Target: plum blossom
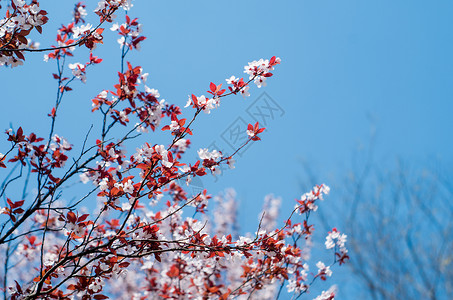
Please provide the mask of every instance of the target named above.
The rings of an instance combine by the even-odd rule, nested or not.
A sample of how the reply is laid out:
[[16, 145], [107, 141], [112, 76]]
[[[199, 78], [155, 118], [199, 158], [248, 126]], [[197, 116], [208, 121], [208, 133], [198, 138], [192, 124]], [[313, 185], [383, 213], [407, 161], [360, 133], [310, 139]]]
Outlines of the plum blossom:
[[333, 228], [331, 232], [327, 234], [325, 243], [326, 249], [331, 249], [335, 247], [336, 246], [338, 246], [341, 251], [343, 252], [347, 251], [345, 245], [347, 239], [347, 235], [339, 233], [336, 228]]
[[210, 114], [211, 110], [219, 107], [220, 105], [220, 98], [216, 97], [210, 99], [203, 95], [199, 97], [191, 96], [189, 96], [188, 100], [185, 106], [186, 107], [188, 107], [193, 104], [197, 107], [198, 107], [202, 108], [205, 113]]
[[266, 82], [266, 77], [262, 76], [257, 76], [254, 80], [254, 82], [257, 86], [259, 88], [263, 87], [267, 85]]
[[98, 277], [97, 279], [96, 277], [88, 287], [91, 290], [95, 293], [98, 293], [102, 288], [104, 284], [104, 282], [102, 278]]
[[188, 146], [190, 145], [190, 141], [186, 139], [180, 139], [175, 142], [174, 146], [177, 147], [178, 151], [183, 152], [185, 152], [186, 151]]
[[44, 256], [43, 261], [45, 266], [50, 266], [54, 264], [58, 261], [58, 255], [54, 253], [50, 252], [46, 252], [46, 254]]
[[124, 192], [132, 194], [134, 192], [134, 188], [133, 183], [131, 179], [128, 180], [128, 181], [124, 183], [123, 188], [123, 190]]
[[156, 152], [162, 157], [162, 165], [168, 168], [170, 168], [173, 166], [173, 162], [170, 162], [168, 156], [168, 152], [165, 147], [164, 145], [157, 145], [154, 147]]
[[85, 232], [85, 228], [79, 224], [75, 224], [70, 222], [69, 221], [66, 225], [65, 229], [67, 233], [74, 233], [76, 236], [81, 237], [82, 237], [84, 232]]
[[99, 187], [101, 191], [106, 191], [104, 190], [108, 189], [108, 178], [106, 177], [102, 179], [99, 183]]
[[226, 82], [229, 84], [233, 84], [239, 80], [239, 79], [234, 76], [229, 77], [231, 78], [226, 79]]
[[118, 29], [122, 26], [126, 26], [126, 24], [119, 25], [118, 23], [113, 23], [110, 29], [111, 31], [115, 31], [120, 30]]
[[240, 91], [241, 95], [245, 98], [245, 97], [249, 97], [250, 96], [249, 87], [250, 86], [247, 86], [243, 87]]
[[237, 240], [235, 244], [237, 247], [241, 247], [251, 243], [252, 241], [251, 239], [247, 237], [241, 236], [238, 241]]
[[75, 10], [73, 12], [73, 16], [76, 21], [76, 23], [82, 19], [87, 16], [87, 12], [84, 6], [85, 5], [77, 5]]
[[211, 152], [206, 148], [202, 149], [199, 149], [197, 153], [200, 158], [201, 159], [216, 160], [222, 156], [222, 154], [216, 150], [211, 151]]
[[73, 32], [73, 38], [77, 39], [78, 38], [86, 33], [89, 33], [91, 30], [93, 26], [90, 24], [89, 23], [82, 25], [78, 26], [74, 26], [72, 30]]
[[235, 167], [235, 165], [233, 165], [237, 162], [231, 157], [227, 159], [227, 163], [230, 169], [234, 169]]
[[332, 275], [332, 271], [330, 270], [330, 266], [325, 266], [325, 264], [323, 262], [319, 261], [316, 265], [318, 269], [318, 275], [325, 275], [330, 277]]
[[333, 286], [328, 289], [330, 290], [324, 291], [322, 291], [321, 295], [320, 295], [313, 299], [315, 300], [334, 300], [335, 295], [337, 291], [337, 289], [336, 285]]
[[69, 64], [68, 66], [71, 70], [73, 75], [84, 83], [86, 83], [86, 66], [80, 63], [75, 63], [73, 64]]
[[175, 131], [179, 130], [180, 126], [178, 122], [173, 120], [172, 120], [170, 125], [170, 129], [171, 131]]
[[153, 88], [148, 88], [150, 87], [145, 86], [145, 92], [150, 94], [155, 97], [158, 98], [160, 97], [160, 94], [158, 90]]
[[[8, 11], [8, 16], [4, 17], [0, 22], [0, 36], [2, 39], [3, 48], [10, 48], [19, 49], [32, 48], [36, 45], [28, 41], [30, 40], [26, 37], [34, 27], [41, 31], [41, 26], [47, 22], [46, 12], [40, 9], [38, 5], [34, 3], [28, 4], [24, 1], [13, 1], [15, 7], [14, 11]], [[8, 65], [12, 67], [23, 65], [24, 56], [22, 52], [17, 52], [17, 57], [6, 53], [0, 53], [0, 66], [4, 65]]]

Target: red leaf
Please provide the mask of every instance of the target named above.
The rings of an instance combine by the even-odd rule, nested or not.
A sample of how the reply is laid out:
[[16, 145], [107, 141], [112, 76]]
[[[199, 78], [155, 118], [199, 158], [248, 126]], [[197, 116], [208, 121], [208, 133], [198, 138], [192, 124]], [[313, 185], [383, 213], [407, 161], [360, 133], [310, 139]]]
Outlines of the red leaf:
[[84, 214], [78, 218], [78, 222], [82, 222], [90, 215], [88, 214]]
[[217, 88], [215, 84], [211, 82], [210, 85], [210, 89], [214, 94], [216, 90], [216, 88]]
[[270, 60], [269, 64], [272, 65], [273, 65], [276, 59], [276, 56], [273, 56]]
[[49, 116], [52, 117], [54, 117], [56, 116], [56, 109], [57, 108], [53, 107], [51, 113], [47, 115]]
[[36, 240], [36, 236], [29, 236], [31, 237], [27, 236], [27, 238], [32, 246]]
[[24, 60], [25, 60], [25, 58], [23, 54], [21, 52], [17, 51], [16, 53], [15, 51], [16, 56], [21, 59]]
[[76, 223], [77, 219], [76, 215], [72, 212], [68, 212], [67, 215], [67, 219], [72, 223]]

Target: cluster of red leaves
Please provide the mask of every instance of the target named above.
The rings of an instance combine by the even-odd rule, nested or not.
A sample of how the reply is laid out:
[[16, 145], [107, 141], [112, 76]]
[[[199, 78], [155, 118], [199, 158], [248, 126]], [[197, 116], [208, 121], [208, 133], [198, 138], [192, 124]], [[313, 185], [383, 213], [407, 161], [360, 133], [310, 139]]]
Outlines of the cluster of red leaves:
[[64, 153], [71, 150], [73, 147], [67, 144], [59, 143], [61, 142], [60, 138], [56, 136], [56, 144], [50, 149], [49, 144], [44, 143], [38, 144], [45, 139], [39, 138], [32, 132], [29, 136], [23, 135], [23, 130], [20, 126], [16, 133], [12, 133], [12, 131], [7, 130], [8, 141], [12, 142], [13, 147], [17, 148], [17, 152], [15, 156], [8, 160], [10, 162], [20, 162], [24, 167], [28, 162], [32, 167], [31, 172], [38, 173], [49, 178], [52, 182], [57, 183], [59, 182], [59, 178], [53, 175], [52, 170], [63, 167], [68, 158]]
[[140, 28], [141, 24], [138, 22], [138, 18], [132, 19], [127, 15], [126, 16], [126, 22], [125, 24], [121, 24], [117, 30], [119, 35], [123, 37], [125, 45], [131, 50], [134, 49], [139, 49], [139, 43], [145, 40], [147, 38], [144, 36], [140, 36], [139, 34], [141, 30]]
[[208, 91], [207, 92], [211, 94], [215, 97], [219, 97], [226, 91], [225, 89], [221, 89], [222, 85], [223, 84], [215, 85], [215, 84], [211, 82], [210, 85], [210, 90]]
[[182, 126], [185, 124], [186, 120], [186, 119], [178, 119], [176, 114], [172, 114], [171, 116], [172, 126], [175, 128], [173, 128], [169, 125], [164, 126], [162, 129], [163, 131], [167, 130], [171, 130], [171, 134], [176, 136], [177, 137], [181, 135], [186, 134], [192, 135], [192, 131], [188, 128]]
[[[46, 24], [48, 20], [46, 11], [38, 9], [39, 4], [36, 0], [29, 4], [24, 3], [22, 7], [17, 7], [15, 1], [11, 1], [11, 6], [12, 12], [8, 9], [6, 12], [6, 17], [7, 23], [11, 22], [13, 26], [9, 29], [4, 31], [4, 35], [0, 37], [0, 57], [5, 56], [9, 57], [14, 61], [26, 59], [21, 51], [12, 51], [20, 49], [27, 48], [28, 42], [27, 37], [34, 28], [40, 33], [42, 33], [42, 25]], [[5, 24], [1, 26], [7, 25]]]
[[25, 211], [24, 210], [22, 207], [24, 203], [24, 200], [16, 201], [17, 202], [12, 202], [11, 199], [7, 198], [7, 202], [9, 206], [10, 207], [6, 207], [4, 214], [5, 214], [9, 215], [11, 220], [14, 222], [16, 222], [16, 216], [21, 214]]
[[82, 15], [80, 11], [81, 9], [85, 9], [86, 7], [87, 6], [82, 3], [83, 2], [79, 2], [75, 4], [74, 12], [73, 10], [74, 21], [76, 25], [79, 23], [85, 23], [85, 20], [84, 20]]
[[261, 139], [258, 136], [258, 134], [262, 133], [266, 128], [259, 128], [259, 122], [256, 122], [254, 126], [252, 124], [248, 124], [247, 133], [249, 136], [251, 140], [256, 141]]

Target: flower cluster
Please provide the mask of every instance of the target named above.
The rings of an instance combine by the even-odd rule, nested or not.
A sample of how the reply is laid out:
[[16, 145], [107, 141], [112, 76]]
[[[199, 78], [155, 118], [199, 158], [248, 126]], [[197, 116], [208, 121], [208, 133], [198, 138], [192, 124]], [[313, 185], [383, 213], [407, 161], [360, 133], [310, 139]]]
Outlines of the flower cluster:
[[[317, 209], [316, 202], [330, 191], [324, 183], [303, 195], [285, 221], [278, 227], [280, 198], [267, 196], [255, 233], [241, 234], [237, 228], [238, 210], [235, 192], [231, 190], [214, 198], [203, 187], [191, 195], [181, 184], [207, 175], [220, 173], [220, 165], [227, 164], [233, 169], [237, 152], [251, 142], [258, 141], [265, 128], [260, 128], [259, 123], [249, 124], [246, 133], [249, 137], [230, 155], [206, 148], [197, 150], [199, 159], [184, 161], [196, 119], [202, 111], [209, 113], [220, 106], [222, 97], [239, 94], [248, 96], [252, 80], [260, 89], [281, 59], [274, 56], [268, 60], [262, 59], [249, 63], [244, 72], [249, 75], [249, 79], [229, 77], [226, 89], [221, 84], [209, 83], [208, 97], [191, 95], [187, 104], [196, 110], [192, 118], [183, 118], [180, 108], [161, 99], [159, 91], [146, 86], [148, 73], [124, 60], [129, 50], [138, 49], [143, 38], [138, 20], [126, 16], [126, 23], [111, 27], [121, 35], [121, 67], [116, 84], [110, 89], [103, 89], [91, 100], [93, 112], [100, 116], [100, 132], [93, 140], [88, 134], [78, 154], [73, 154], [73, 145], [55, 133], [55, 122], [64, 93], [73, 89], [68, 85], [76, 79], [85, 82], [87, 67], [103, 61], [91, 52], [87, 63], [72, 62], [68, 65], [73, 78], [63, 76], [66, 58], [74, 55], [74, 46], [84, 45], [91, 50], [103, 41], [101, 23], [112, 22], [119, 6], [127, 10], [132, 6], [129, 0], [102, 0], [94, 11], [101, 18], [97, 26], [85, 22], [86, 10], [81, 2], [75, 4], [72, 22], [59, 28], [55, 45], [44, 60], [56, 59], [59, 73], [52, 75], [58, 81], [57, 98], [50, 114], [52, 120], [48, 141], [32, 133], [26, 135], [21, 127], [5, 131], [11, 148], [0, 156], [0, 167], [12, 170], [2, 184], [2, 194], [6, 200], [6, 207], [0, 207], [0, 263], [4, 264], [4, 291], [12, 299], [146, 299], [274, 299], [284, 287], [296, 297], [306, 294], [314, 281], [327, 279], [332, 273], [331, 267], [336, 263], [342, 264], [347, 259], [346, 236], [335, 229], [326, 237], [326, 248], [334, 250], [334, 261], [329, 265], [318, 261], [316, 273], [310, 273], [310, 256], [311, 238], [314, 228], [309, 219], [310, 213]], [[13, 13], [7, 13], [0, 39], [2, 48], [17, 47], [21, 43], [32, 44], [24, 38], [32, 28], [40, 29], [47, 19], [35, 0], [28, 6], [23, 0], [13, 0]], [[127, 150], [137, 137], [149, 131], [154, 131], [165, 121], [161, 135], [167, 134], [168, 142], [152, 144], [149, 140], [130, 154]], [[14, 194], [18, 185], [8, 185], [13, 181], [20, 180], [28, 165], [29, 172], [24, 179], [22, 196]], [[21, 51], [2, 50], [2, 56], [17, 56], [2, 64], [14, 65], [13, 59], [21, 59]], [[89, 212], [81, 205], [87, 198], [98, 204], [96, 210]], [[321, 299], [333, 299], [335, 291], [330, 290], [317, 297]], [[36, 183], [32, 193], [27, 192], [29, 182]], [[73, 189], [80, 181], [89, 185]]]
[[22, 51], [18, 51], [27, 47], [29, 43], [27, 37], [34, 28], [41, 33], [42, 31], [42, 25], [46, 24], [48, 20], [46, 11], [39, 8], [39, 3], [35, 1], [28, 5], [25, 0], [12, 0], [11, 5], [12, 13], [8, 10], [5, 17], [0, 22], [0, 66], [6, 65], [13, 67], [20, 65], [22, 65], [25, 58]]
[[85, 23], [84, 17], [88, 16], [87, 15], [86, 6], [81, 2], [77, 2], [79, 3], [76, 3], [73, 13], [73, 19], [76, 25], [79, 23]]
[[266, 85], [266, 78], [270, 77], [273, 75], [270, 71], [274, 70], [274, 66], [281, 63], [281, 59], [274, 56], [269, 60], [265, 60], [261, 59], [257, 61], [250, 62], [248, 65], [244, 67], [244, 73], [248, 74], [250, 80], [254, 80], [254, 82], [257, 86], [259, 88]]
[[315, 204], [317, 200], [324, 200], [323, 195], [327, 195], [330, 191], [330, 188], [324, 184], [317, 186], [315, 186], [311, 192], [303, 194], [301, 197], [301, 199], [297, 201], [299, 203], [296, 206], [301, 214], [311, 210], [315, 212], [318, 208], [319, 207]]
[[313, 299], [316, 300], [334, 300], [337, 291], [337, 287], [334, 285], [326, 291], [323, 291], [320, 295]]
[[113, 24], [110, 29], [112, 31], [116, 31], [121, 37], [117, 41], [121, 47], [125, 46], [130, 50], [135, 49], [140, 50], [140, 43], [147, 38], [139, 35], [142, 31], [141, 25], [136, 18], [132, 20], [126, 14], [126, 22], [120, 25], [117, 23]]
[[210, 151], [206, 148], [203, 149], [199, 149], [197, 153], [198, 153], [199, 158], [204, 162], [202, 162], [203, 166], [209, 168], [213, 174], [220, 174], [220, 168], [217, 167], [220, 159], [222, 158], [222, 152], [220, 152], [216, 150]]
[[344, 264], [345, 260], [349, 259], [347, 247], [346, 249], [345, 244], [347, 239], [347, 235], [343, 234], [342, 234], [335, 228], [333, 228], [331, 232], [328, 232], [325, 243], [326, 249], [330, 249], [335, 248], [335, 253], [340, 264]]

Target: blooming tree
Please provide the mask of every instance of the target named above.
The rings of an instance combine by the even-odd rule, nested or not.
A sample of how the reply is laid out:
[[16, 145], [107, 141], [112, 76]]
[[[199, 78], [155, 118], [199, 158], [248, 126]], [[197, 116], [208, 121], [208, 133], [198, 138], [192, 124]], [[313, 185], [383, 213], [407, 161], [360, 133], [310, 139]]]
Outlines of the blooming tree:
[[[183, 188], [194, 178], [218, 174], [223, 163], [234, 169], [235, 155], [246, 145], [260, 140], [260, 135], [264, 130], [259, 123], [249, 124], [247, 130], [248, 139], [231, 155], [201, 147], [196, 161], [184, 160], [197, 117], [219, 107], [223, 98], [236, 95], [249, 96], [251, 83], [262, 88], [281, 60], [277, 57], [250, 62], [244, 69], [247, 78], [231, 76], [226, 80], [227, 86], [210, 82], [208, 96], [191, 94], [184, 109], [161, 100], [158, 90], [146, 86], [147, 74], [142, 68], [126, 61], [126, 56], [138, 49], [145, 38], [141, 33], [141, 24], [126, 13], [123, 24], [113, 23], [117, 13], [133, 7], [129, 0], [102, 0], [94, 11], [99, 18], [96, 26], [86, 23], [86, 6], [80, 2], [75, 4], [72, 21], [58, 29], [55, 46], [41, 49], [26, 37], [34, 30], [40, 32], [48, 20], [38, 1], [11, 0], [0, 26], [0, 64], [5, 67], [22, 65], [28, 52], [45, 51], [44, 61], [55, 61], [57, 70], [53, 77], [58, 83], [56, 102], [48, 115], [51, 121], [47, 139], [21, 128], [6, 130], [6, 137], [11, 146], [0, 154], [0, 167], [5, 170], [0, 192], [6, 203], [0, 207], [0, 262], [4, 267], [0, 272], [4, 299], [158, 299], [273, 299], [283, 295], [284, 288], [296, 298], [307, 293], [313, 282], [330, 277], [332, 264], [342, 264], [349, 258], [345, 246], [346, 236], [334, 229], [328, 233], [325, 244], [333, 258], [329, 263], [317, 262], [314, 270], [310, 271], [310, 241], [314, 228], [309, 222], [310, 213], [316, 211], [318, 203], [330, 190], [325, 184], [318, 185], [296, 201], [294, 210], [288, 213], [286, 221], [279, 226], [277, 221], [280, 199], [268, 195], [255, 233], [242, 235], [236, 229], [237, 217], [234, 191], [213, 197], [205, 190], [191, 197]], [[72, 143], [56, 133], [55, 122], [64, 96], [71, 91], [74, 80], [86, 82], [88, 70], [103, 62], [93, 51], [103, 40], [104, 27], [110, 22], [110, 30], [118, 32], [121, 48], [121, 69], [118, 73], [118, 82], [110, 89], [104, 89], [92, 99], [92, 112], [99, 116], [101, 130], [94, 139], [87, 133], [79, 154], [74, 152]], [[158, 130], [168, 133], [167, 145], [134, 144], [137, 137]], [[70, 183], [78, 185], [82, 182], [92, 187], [88, 193], [74, 196], [76, 200], [67, 203], [60, 198]], [[75, 55], [76, 47], [87, 47], [91, 53], [80, 62], [65, 63]], [[95, 198], [99, 206], [91, 211], [84, 211], [85, 200]], [[335, 287], [319, 295], [316, 299], [334, 299]], [[19, 184], [23, 184], [25, 190], [32, 188], [37, 192], [17, 194]], [[213, 214], [207, 212], [208, 206], [214, 206]], [[118, 136], [118, 127], [126, 131]]]

